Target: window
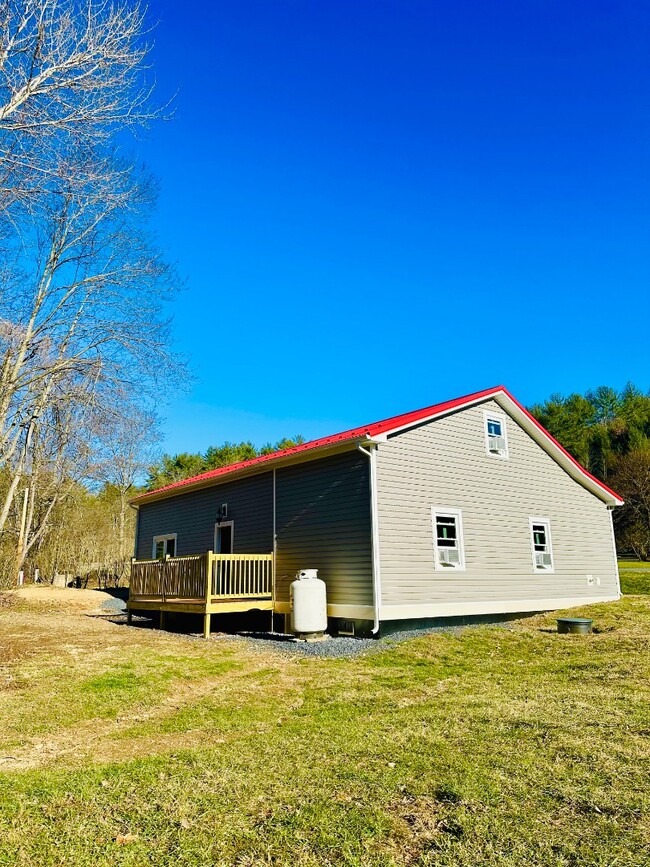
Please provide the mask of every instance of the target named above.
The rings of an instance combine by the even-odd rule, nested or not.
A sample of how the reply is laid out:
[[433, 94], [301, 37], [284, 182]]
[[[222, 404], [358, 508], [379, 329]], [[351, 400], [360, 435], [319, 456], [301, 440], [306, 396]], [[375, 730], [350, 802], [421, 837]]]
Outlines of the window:
[[167, 556], [172, 557], [176, 555], [176, 550], [177, 534], [169, 534], [165, 535], [158, 535], [153, 538], [153, 550], [152, 557], [155, 559], [163, 559]]
[[465, 569], [462, 526], [462, 514], [460, 510], [454, 509], [439, 509], [435, 508], [432, 510], [434, 538], [435, 568], [440, 570], [447, 569]]
[[506, 423], [505, 416], [495, 413], [484, 412], [484, 417], [486, 449], [487, 454], [494, 455], [507, 459], [508, 457], [508, 449]]
[[550, 530], [550, 523], [548, 519], [538, 518], [530, 518], [530, 523], [531, 541], [533, 560], [533, 566], [535, 571], [539, 571], [552, 572], [554, 568], [552, 550]]

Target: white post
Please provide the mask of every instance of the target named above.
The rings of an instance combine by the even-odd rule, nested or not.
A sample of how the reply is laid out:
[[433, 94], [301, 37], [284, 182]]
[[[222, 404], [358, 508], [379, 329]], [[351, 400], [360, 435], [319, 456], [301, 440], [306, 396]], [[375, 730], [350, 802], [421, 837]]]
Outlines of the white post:
[[23, 582], [22, 573], [22, 566], [26, 528], [27, 512], [29, 493], [29, 488], [27, 487], [24, 491], [21, 519], [16, 554], [16, 564], [18, 568], [18, 585], [21, 586]]

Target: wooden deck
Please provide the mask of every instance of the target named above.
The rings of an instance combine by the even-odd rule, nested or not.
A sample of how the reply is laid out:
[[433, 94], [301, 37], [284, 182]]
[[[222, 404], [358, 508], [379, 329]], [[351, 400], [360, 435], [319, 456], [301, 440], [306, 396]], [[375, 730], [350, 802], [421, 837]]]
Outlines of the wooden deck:
[[132, 561], [130, 589], [128, 604], [129, 622], [133, 611], [161, 611], [161, 627], [164, 623], [164, 612], [172, 612], [202, 614], [204, 618], [204, 637], [209, 637], [212, 614], [274, 609], [274, 574], [272, 554], [217, 554], [207, 552], [202, 554], [153, 560]]

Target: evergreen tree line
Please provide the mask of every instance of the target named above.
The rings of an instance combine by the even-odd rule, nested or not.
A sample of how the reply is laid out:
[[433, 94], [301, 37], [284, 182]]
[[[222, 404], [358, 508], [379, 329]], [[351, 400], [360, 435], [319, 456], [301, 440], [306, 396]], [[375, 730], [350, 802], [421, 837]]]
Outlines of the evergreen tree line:
[[546, 402], [530, 406], [530, 411], [551, 434], [589, 471], [619, 493], [625, 501], [625, 505], [614, 510], [614, 522], [619, 553], [632, 554], [642, 560], [650, 560], [650, 394], [629, 383], [620, 391], [604, 385], [583, 395], [576, 393], [566, 396], [552, 394]]
[[185, 452], [172, 455], [164, 454], [160, 461], [149, 467], [145, 490], [153, 490], [202, 473], [296, 446], [305, 442], [304, 436], [297, 435], [291, 438], [283, 438], [274, 443], [270, 442], [258, 448], [250, 441], [235, 443], [227, 441], [218, 446], [211, 446], [203, 453], [193, 453]]

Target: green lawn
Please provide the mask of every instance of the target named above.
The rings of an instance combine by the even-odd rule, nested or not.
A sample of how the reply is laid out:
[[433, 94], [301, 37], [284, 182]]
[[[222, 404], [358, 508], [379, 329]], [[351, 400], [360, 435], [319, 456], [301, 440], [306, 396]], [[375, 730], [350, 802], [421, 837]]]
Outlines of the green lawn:
[[553, 614], [517, 621], [510, 629], [483, 627], [385, 645], [362, 657], [340, 660], [287, 657], [232, 640], [201, 641], [84, 618], [0, 607], [0, 719], [0, 865], [44, 865], [177, 865], [181, 867], [288, 865], [382, 865], [617, 867], [650, 866], [650, 598], [638, 597], [572, 611], [593, 617], [597, 632], [587, 637], [556, 635]]
[[621, 589], [624, 594], [650, 594], [650, 563], [642, 561], [619, 560], [619, 569], [621, 585]]

